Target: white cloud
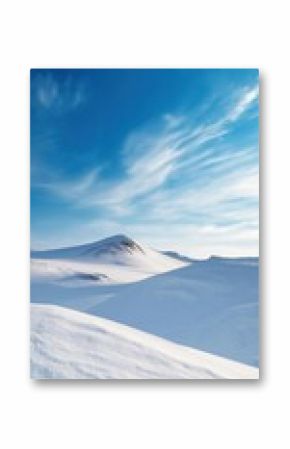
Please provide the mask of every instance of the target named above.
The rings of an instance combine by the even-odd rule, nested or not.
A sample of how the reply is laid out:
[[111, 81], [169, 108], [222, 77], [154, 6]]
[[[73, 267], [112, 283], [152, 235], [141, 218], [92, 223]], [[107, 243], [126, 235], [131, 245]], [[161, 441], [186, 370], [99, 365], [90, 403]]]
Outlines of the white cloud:
[[254, 88], [250, 88], [246, 90], [245, 91], [241, 96], [239, 100], [234, 107], [233, 107], [228, 116], [228, 120], [233, 121], [237, 120], [249, 107], [258, 97], [259, 93], [259, 87], [257, 86], [252, 87]]
[[75, 180], [71, 180], [67, 181], [60, 178], [59, 175], [57, 176], [50, 175], [50, 179], [45, 181], [39, 181], [34, 184], [35, 187], [46, 190], [53, 194], [69, 201], [74, 201], [78, 202], [81, 198], [85, 196], [90, 189], [95, 188], [101, 169], [95, 169], [95, 168], [90, 171], [79, 177]]
[[39, 105], [45, 109], [58, 113], [64, 113], [75, 109], [85, 101], [85, 94], [83, 85], [80, 83], [73, 82], [69, 76], [61, 81], [57, 78], [53, 76], [53, 72], [42, 73], [44, 74], [38, 74], [37, 78], [33, 80], [32, 91], [32, 95], [35, 95], [35, 98]]
[[[101, 169], [93, 170], [76, 180], [43, 183], [42, 187], [69, 201], [76, 207], [101, 210], [106, 219], [104, 227], [108, 232], [127, 232], [135, 237], [165, 249], [175, 249], [191, 255], [207, 256], [212, 253], [229, 255], [248, 254], [254, 255], [258, 249], [258, 207], [253, 201], [258, 200], [258, 157], [257, 148], [252, 147], [240, 148], [228, 148], [222, 139], [229, 133], [231, 124], [239, 119], [258, 97], [258, 87], [245, 89], [224, 115], [215, 121], [192, 127], [190, 118], [167, 115], [162, 118], [159, 124], [140, 128], [129, 135], [121, 151], [123, 172], [118, 179], [108, 180], [102, 176]], [[55, 101], [56, 87], [50, 85], [46, 92], [42, 94], [42, 101], [46, 102]], [[93, 221], [86, 226], [88, 236], [95, 225]], [[98, 231], [102, 229], [102, 219], [98, 219]]]

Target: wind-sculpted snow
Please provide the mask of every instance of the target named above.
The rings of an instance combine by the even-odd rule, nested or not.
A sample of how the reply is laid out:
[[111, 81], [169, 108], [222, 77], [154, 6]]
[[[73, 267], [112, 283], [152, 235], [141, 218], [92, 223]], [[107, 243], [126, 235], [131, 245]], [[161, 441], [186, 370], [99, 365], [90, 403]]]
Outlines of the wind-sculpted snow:
[[213, 260], [195, 262], [186, 267], [162, 274], [131, 285], [119, 290], [109, 299], [87, 309], [85, 311], [117, 321], [176, 342], [255, 366], [259, 365], [258, 304], [258, 268], [257, 261], [252, 260], [248, 263], [236, 260], [211, 259]]
[[[185, 263], [161, 254], [156, 251], [142, 247], [142, 251], [137, 250], [130, 253], [123, 249], [110, 256], [110, 262], [104, 262], [105, 255], [80, 260], [76, 255], [65, 259], [61, 257], [46, 258], [43, 253], [41, 257], [32, 260], [31, 300], [35, 302], [59, 305], [115, 321], [174, 342], [254, 366], [259, 366], [258, 303], [258, 258], [240, 258], [235, 259], [215, 257], [207, 260]], [[72, 249], [75, 255], [76, 248]]]
[[111, 321], [55, 306], [33, 304], [31, 308], [31, 377], [35, 379], [189, 379], [258, 379], [258, 370], [254, 368], [181, 346], [120, 324]]

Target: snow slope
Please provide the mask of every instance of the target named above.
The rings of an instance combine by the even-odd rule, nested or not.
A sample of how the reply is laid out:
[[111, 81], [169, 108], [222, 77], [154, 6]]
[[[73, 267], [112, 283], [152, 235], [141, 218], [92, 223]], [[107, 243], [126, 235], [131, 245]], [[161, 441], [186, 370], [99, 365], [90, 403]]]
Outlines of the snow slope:
[[86, 307], [86, 312], [111, 319], [176, 342], [185, 345], [255, 366], [259, 366], [259, 324], [258, 283], [258, 262], [254, 259], [224, 259], [214, 258], [206, 261], [195, 262], [183, 268], [164, 273], [134, 284], [129, 285], [94, 306]]
[[88, 245], [60, 250], [32, 253], [31, 302], [58, 305], [115, 321], [174, 342], [254, 366], [259, 366], [258, 265], [258, 258], [246, 258], [234, 259], [214, 257], [210, 259], [185, 263], [137, 244], [124, 236], [116, 236], [106, 240]]
[[116, 235], [103, 240], [83, 245], [61, 249], [31, 252], [31, 275], [33, 278], [42, 277], [59, 282], [64, 282], [68, 285], [93, 282], [104, 283], [126, 283], [144, 279], [150, 276], [171, 270], [185, 265], [185, 262], [161, 253], [136, 242], [124, 235]]
[[117, 323], [60, 307], [34, 304], [31, 308], [31, 377], [37, 379], [60, 378], [71, 379], [258, 379], [258, 373], [257, 369], [175, 344]]

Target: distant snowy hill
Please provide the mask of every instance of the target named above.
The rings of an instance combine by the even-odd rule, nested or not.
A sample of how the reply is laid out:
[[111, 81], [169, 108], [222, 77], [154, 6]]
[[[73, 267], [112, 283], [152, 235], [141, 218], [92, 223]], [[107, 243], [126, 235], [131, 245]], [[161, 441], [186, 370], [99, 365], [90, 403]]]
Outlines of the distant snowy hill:
[[139, 244], [124, 236], [116, 236], [95, 243], [59, 250], [33, 252], [31, 263], [31, 302], [58, 305], [109, 319], [178, 343], [251, 365], [258, 366], [259, 361], [258, 272], [258, 258], [238, 258], [234, 259], [215, 257], [205, 260], [187, 263]]
[[104, 255], [106, 259], [113, 255], [114, 256], [113, 260], [120, 255], [144, 253], [143, 248], [136, 242], [124, 235], [117, 235], [95, 242], [76, 246], [57, 249], [40, 251], [32, 251], [32, 257], [45, 258], [45, 259], [52, 258], [58, 258], [65, 259], [75, 257], [84, 258], [90, 257], [97, 258]]
[[49, 378], [64, 379], [257, 379], [259, 374], [257, 369], [175, 344], [159, 338], [117, 323], [59, 307], [46, 305], [35, 305], [31, 305], [31, 377], [37, 379], [45, 379]]
[[31, 273], [32, 277], [49, 277], [59, 281], [62, 280], [68, 284], [75, 281], [84, 283], [92, 281], [95, 283], [126, 283], [141, 280], [153, 275], [171, 270], [186, 265], [183, 261], [177, 259], [163, 254], [150, 248], [140, 244], [123, 235], [117, 235], [100, 241], [78, 246], [53, 250], [39, 251], [31, 251]]

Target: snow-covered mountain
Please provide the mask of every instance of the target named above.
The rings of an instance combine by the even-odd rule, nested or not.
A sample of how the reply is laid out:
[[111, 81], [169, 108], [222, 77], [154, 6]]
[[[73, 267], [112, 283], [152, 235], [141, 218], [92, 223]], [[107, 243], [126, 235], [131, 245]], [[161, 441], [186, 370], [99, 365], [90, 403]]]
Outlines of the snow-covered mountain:
[[45, 258], [45, 259], [52, 258], [60, 258], [65, 259], [73, 257], [84, 258], [92, 257], [97, 258], [103, 256], [107, 257], [112, 255], [117, 256], [127, 254], [131, 255], [145, 252], [141, 246], [136, 242], [124, 235], [117, 235], [98, 241], [86, 244], [63, 248], [50, 250], [38, 251], [32, 251], [32, 257]]
[[117, 323], [70, 310], [54, 306], [33, 304], [31, 308], [31, 376], [36, 379], [51, 378], [64, 379], [254, 379], [258, 378], [258, 370], [254, 368], [181, 346], [159, 338]]
[[66, 248], [42, 251], [31, 251], [31, 273], [32, 277], [53, 277], [57, 280], [70, 281], [66, 283], [77, 281], [90, 281], [102, 283], [123, 283], [137, 281], [159, 273], [165, 272], [185, 265], [184, 262], [163, 254], [150, 248], [140, 244], [124, 235], [117, 235], [97, 242]]
[[114, 321], [179, 344], [254, 366], [259, 365], [258, 304], [258, 258], [247, 258], [235, 259], [214, 257], [207, 260], [186, 262], [170, 255], [161, 253], [131, 240], [123, 235], [114, 237], [90, 244], [58, 250], [32, 252], [31, 267], [31, 302], [57, 305]]

